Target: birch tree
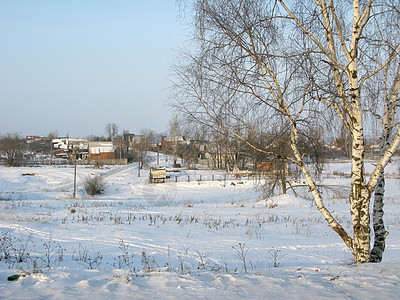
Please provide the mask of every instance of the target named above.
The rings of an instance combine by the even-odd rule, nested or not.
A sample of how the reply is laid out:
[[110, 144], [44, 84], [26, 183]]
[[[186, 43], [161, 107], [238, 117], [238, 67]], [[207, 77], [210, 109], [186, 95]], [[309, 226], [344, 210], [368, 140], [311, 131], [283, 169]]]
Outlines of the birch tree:
[[[400, 141], [400, 130], [393, 132], [392, 123], [387, 123], [390, 133], [374, 170], [368, 180], [365, 175], [364, 162], [365, 146], [365, 112], [368, 102], [363, 91], [364, 84], [371, 82], [383, 86], [381, 81], [375, 81], [379, 74], [392, 64], [399, 54], [399, 36], [391, 34], [389, 26], [384, 26], [386, 20], [399, 18], [395, 2], [387, 0], [348, 1], [334, 0], [308, 0], [299, 2], [279, 0], [235, 0], [227, 2], [220, 0], [194, 0], [195, 24], [194, 42], [196, 51], [181, 56], [183, 62], [176, 67], [180, 97], [173, 104], [190, 118], [211, 124], [217, 124], [231, 135], [259, 152], [271, 154], [267, 148], [257, 146], [235, 129], [235, 123], [260, 138], [269, 139], [263, 132], [267, 132], [269, 120], [285, 117], [290, 133], [288, 143], [292, 153], [287, 159], [298, 165], [304, 176], [318, 208], [331, 228], [336, 232], [351, 251], [357, 263], [370, 262], [371, 256], [370, 201], [379, 179]], [[351, 136], [351, 190], [349, 197], [352, 232], [347, 232], [326, 207], [316, 185], [315, 180], [306, 163], [310, 151], [304, 151], [299, 143], [300, 139], [315, 118], [321, 118], [326, 110], [333, 112], [341, 121]], [[392, 88], [393, 94], [382, 104], [388, 106], [388, 119], [391, 113], [391, 101], [398, 98], [398, 90]], [[387, 50], [389, 44], [392, 52], [386, 57], [377, 55], [383, 50]], [[264, 127], [255, 129], [252, 124], [262, 122]]]
[[[400, 88], [400, 63], [397, 63], [397, 70], [394, 75], [392, 83], [387, 85], [390, 69], [385, 67], [384, 84], [385, 88], [384, 89], [385, 94], [384, 97], [384, 111], [382, 117], [381, 116], [382, 125], [381, 148], [380, 155], [384, 155], [389, 148], [391, 143], [395, 137], [395, 128], [396, 108], [400, 100], [398, 96]], [[383, 170], [379, 175], [378, 180], [374, 194], [373, 219], [374, 239], [373, 248], [371, 252], [371, 262], [381, 262], [385, 246], [386, 237], [389, 233], [385, 228], [383, 216], [384, 212], [383, 207], [384, 203], [385, 185], [385, 178]]]
[[[333, 2], [326, 3], [322, 1], [316, 2], [321, 15], [321, 21], [324, 25], [326, 40], [325, 44], [315, 36], [313, 32], [304, 26], [301, 20], [283, 1], [279, 1], [291, 18], [322, 53], [330, 67], [335, 85], [338, 101], [331, 101], [326, 103], [333, 106], [352, 136], [352, 167], [350, 203], [354, 237], [348, 241], [348, 246], [352, 249], [356, 262], [366, 262], [370, 260], [370, 242], [369, 211], [370, 197], [376, 186], [379, 177], [398, 143], [394, 138], [393, 148], [389, 145], [381, 152], [381, 158], [368, 182], [365, 177], [364, 164], [365, 145], [364, 140], [364, 123], [363, 108], [366, 104], [363, 100], [362, 89], [366, 81], [371, 79], [381, 70], [387, 66], [398, 53], [398, 41], [394, 43], [396, 51], [385, 61], [379, 62], [374, 57], [375, 52], [385, 46], [384, 42], [374, 39], [374, 45], [371, 47], [374, 29], [370, 26], [383, 24], [379, 18], [388, 14], [390, 3], [371, 1], [365, 2], [353, 1], [351, 23], [340, 17]], [[390, 38], [390, 34], [384, 37]], [[345, 24], [349, 24], [346, 29]]]

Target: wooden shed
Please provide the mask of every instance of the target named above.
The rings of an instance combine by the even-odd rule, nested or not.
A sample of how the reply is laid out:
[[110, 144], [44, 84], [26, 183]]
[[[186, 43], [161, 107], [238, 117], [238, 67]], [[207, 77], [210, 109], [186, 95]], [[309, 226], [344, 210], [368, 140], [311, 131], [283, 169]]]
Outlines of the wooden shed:
[[88, 148], [89, 158], [91, 160], [110, 160], [114, 159], [114, 147], [112, 142], [110, 141], [98, 141], [94, 142], [89, 142]]

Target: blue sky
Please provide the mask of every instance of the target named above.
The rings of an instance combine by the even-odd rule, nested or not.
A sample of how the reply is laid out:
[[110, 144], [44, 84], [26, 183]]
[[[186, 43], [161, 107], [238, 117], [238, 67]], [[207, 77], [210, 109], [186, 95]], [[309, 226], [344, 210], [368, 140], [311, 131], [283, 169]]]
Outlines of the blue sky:
[[148, 0], [144, 1], [128, 0], [70, 0], [66, 1], [46, 0], [0, 0], [0, 134], [16, 132], [22, 135], [46, 135], [52, 131], [57, 130], [60, 136], [68, 134], [72, 137], [85, 137], [91, 134], [103, 135], [106, 123], [118, 124], [120, 131], [125, 129], [138, 134], [143, 127], [159, 131], [165, 131], [172, 114], [165, 105], [170, 84], [167, 78], [176, 56], [176, 51], [184, 42], [186, 33], [179, 21], [175, 0]]

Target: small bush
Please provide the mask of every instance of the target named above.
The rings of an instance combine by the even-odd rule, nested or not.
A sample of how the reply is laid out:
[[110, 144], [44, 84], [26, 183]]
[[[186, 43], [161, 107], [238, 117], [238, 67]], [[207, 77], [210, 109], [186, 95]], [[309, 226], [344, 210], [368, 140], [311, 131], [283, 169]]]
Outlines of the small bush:
[[88, 176], [85, 177], [83, 182], [83, 186], [87, 194], [91, 195], [92, 196], [103, 193], [105, 189], [105, 183], [104, 179], [100, 176], [96, 175], [97, 176], [92, 177], [88, 175]]
[[104, 167], [104, 162], [99, 160], [95, 160], [93, 164], [93, 166], [95, 169], [99, 169]]

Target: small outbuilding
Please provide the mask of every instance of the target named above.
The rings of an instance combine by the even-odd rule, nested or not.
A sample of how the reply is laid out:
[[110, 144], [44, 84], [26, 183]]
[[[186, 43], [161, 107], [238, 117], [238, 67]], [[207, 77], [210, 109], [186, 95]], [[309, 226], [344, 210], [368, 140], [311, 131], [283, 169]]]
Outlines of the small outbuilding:
[[91, 160], [110, 160], [114, 159], [114, 149], [113, 142], [109, 141], [92, 141], [94, 142], [89, 142], [88, 148], [89, 158]]
[[150, 171], [149, 175], [149, 179], [151, 183], [155, 183], [164, 182], [167, 177], [166, 174], [166, 169], [164, 168], [151, 168]]

